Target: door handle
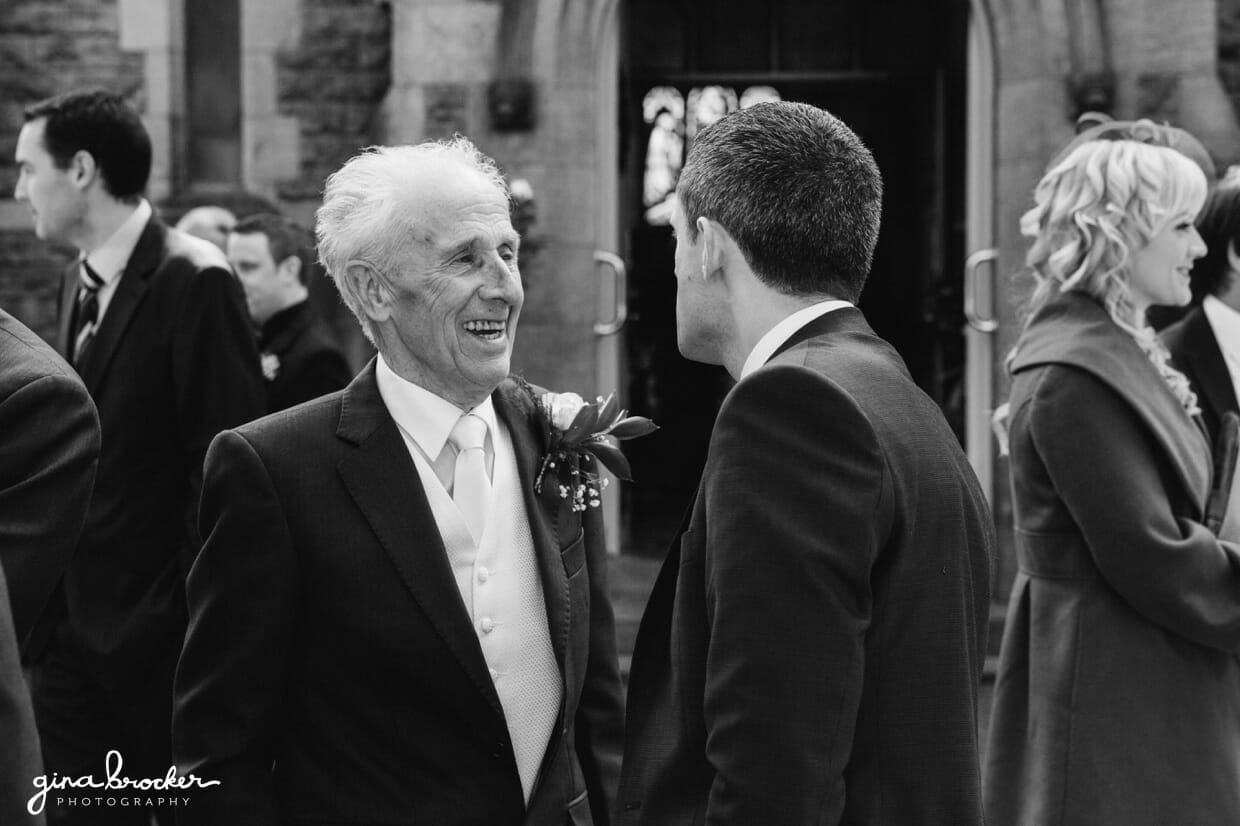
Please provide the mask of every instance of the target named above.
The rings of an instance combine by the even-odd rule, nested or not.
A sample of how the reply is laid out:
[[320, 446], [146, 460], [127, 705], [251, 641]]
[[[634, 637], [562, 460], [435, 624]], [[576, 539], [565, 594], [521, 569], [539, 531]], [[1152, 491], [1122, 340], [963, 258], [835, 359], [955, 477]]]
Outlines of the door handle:
[[995, 271], [994, 263], [999, 258], [999, 251], [995, 248], [987, 248], [973, 253], [966, 259], [965, 266], [963, 291], [964, 295], [964, 314], [969, 325], [977, 331], [988, 334], [996, 331], [999, 325], [995, 318], [982, 318], [978, 312], [978, 295], [982, 282], [982, 270], [986, 265], [990, 276], [988, 291], [993, 311], [993, 305], [995, 293], [993, 276]]
[[613, 335], [621, 329], [627, 320], [627, 269], [623, 260], [615, 254], [597, 249], [592, 256], [597, 270], [601, 267], [612, 273], [614, 301], [615, 310], [612, 318], [605, 321], [597, 321], [593, 326], [594, 333], [599, 336]]

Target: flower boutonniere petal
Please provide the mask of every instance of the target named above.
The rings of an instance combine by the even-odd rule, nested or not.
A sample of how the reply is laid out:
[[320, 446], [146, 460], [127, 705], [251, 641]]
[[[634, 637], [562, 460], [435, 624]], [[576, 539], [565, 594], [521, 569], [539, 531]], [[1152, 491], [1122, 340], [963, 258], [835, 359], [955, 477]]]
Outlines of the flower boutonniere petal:
[[264, 377], [267, 381], [271, 381], [275, 380], [279, 373], [281, 365], [278, 355], [274, 353], [261, 353], [261, 369]]
[[630, 465], [618, 446], [619, 441], [635, 438], [654, 432], [658, 427], [646, 417], [628, 415], [613, 394], [590, 403], [575, 393], [544, 393], [538, 396], [528, 384], [523, 384], [544, 419], [548, 436], [548, 446], [535, 481], [535, 491], [541, 494], [546, 486], [554, 485], [561, 499], [571, 500], [572, 511], [580, 511], [601, 505], [601, 494], [608, 481], [599, 477], [599, 464], [620, 479], [630, 482], [632, 477]]

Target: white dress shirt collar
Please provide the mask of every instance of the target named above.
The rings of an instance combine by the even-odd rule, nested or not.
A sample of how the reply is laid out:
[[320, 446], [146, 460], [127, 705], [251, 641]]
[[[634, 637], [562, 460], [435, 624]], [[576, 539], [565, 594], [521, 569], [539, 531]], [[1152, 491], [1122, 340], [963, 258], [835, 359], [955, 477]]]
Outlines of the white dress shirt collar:
[[[399, 376], [387, 364], [383, 356], [378, 355], [376, 367], [376, 378], [381, 398], [396, 422], [417, 445], [427, 459], [433, 463], [442, 452], [457, 421], [464, 413], [459, 407], [434, 393]], [[488, 440], [493, 443], [492, 436], [496, 431], [497, 421], [492, 399], [488, 397], [469, 412], [481, 418], [488, 425]]]
[[88, 252], [82, 257], [100, 277], [106, 286], [114, 284], [123, 272], [136, 246], [141, 235], [152, 215], [152, 208], [145, 199], [140, 199], [137, 207], [113, 234], [98, 247]]
[[1203, 301], [1202, 309], [1222, 354], [1236, 393], [1240, 397], [1240, 313], [1212, 295], [1207, 295]]
[[853, 306], [851, 302], [843, 300], [826, 300], [806, 307], [792, 313], [779, 322], [761, 337], [745, 361], [738, 379], [743, 379], [763, 366], [787, 340], [807, 324], [828, 313], [841, 308]]

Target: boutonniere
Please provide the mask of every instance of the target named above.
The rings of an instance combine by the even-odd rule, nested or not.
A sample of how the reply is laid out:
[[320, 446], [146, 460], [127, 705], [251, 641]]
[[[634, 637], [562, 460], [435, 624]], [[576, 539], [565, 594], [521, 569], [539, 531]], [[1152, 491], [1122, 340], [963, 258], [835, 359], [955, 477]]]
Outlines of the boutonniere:
[[570, 500], [573, 512], [601, 505], [601, 494], [609, 480], [600, 478], [598, 464], [602, 465], [620, 480], [631, 481], [631, 469], [617, 442], [646, 435], [659, 428], [645, 417], [627, 415], [613, 394], [589, 404], [576, 393], [544, 393], [538, 396], [530, 385], [522, 383], [533, 399], [546, 424], [548, 447], [534, 483], [536, 493], [542, 493], [545, 486], [554, 486], [561, 499]]
[[280, 361], [278, 355], [271, 353], [261, 353], [261, 369], [264, 377], [267, 381], [271, 381], [275, 380], [279, 373], [280, 367]]

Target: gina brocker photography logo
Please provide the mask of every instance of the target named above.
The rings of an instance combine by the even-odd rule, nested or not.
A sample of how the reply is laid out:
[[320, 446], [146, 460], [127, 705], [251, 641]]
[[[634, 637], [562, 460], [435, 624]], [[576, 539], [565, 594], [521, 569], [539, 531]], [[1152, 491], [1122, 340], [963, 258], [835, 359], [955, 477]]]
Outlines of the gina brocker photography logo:
[[221, 781], [198, 778], [195, 774], [180, 775], [175, 766], [170, 766], [165, 776], [153, 778], [130, 778], [123, 773], [123, 759], [120, 751], [112, 750], [106, 754], [104, 778], [96, 778], [93, 774], [74, 777], [55, 774], [34, 776], [32, 783], [37, 792], [28, 800], [27, 810], [32, 816], [42, 813], [50, 798], [57, 807], [173, 807], [189, 805], [190, 796], [180, 792], [219, 786]]

